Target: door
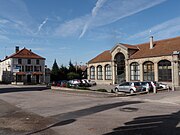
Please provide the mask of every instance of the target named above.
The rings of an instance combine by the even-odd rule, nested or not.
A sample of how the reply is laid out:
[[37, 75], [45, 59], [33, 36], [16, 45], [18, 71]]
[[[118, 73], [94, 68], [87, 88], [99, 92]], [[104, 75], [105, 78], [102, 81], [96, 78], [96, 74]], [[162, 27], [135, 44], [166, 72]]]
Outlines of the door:
[[119, 83], [117, 84], [124, 82], [125, 80], [125, 56], [121, 53], [117, 53], [119, 54], [116, 54], [115, 58], [116, 70], [117, 68], [116, 77], [116, 83]]
[[39, 84], [39, 77], [40, 79], [39, 75], [36, 75], [36, 84]]
[[27, 83], [31, 83], [31, 75], [27, 75]]

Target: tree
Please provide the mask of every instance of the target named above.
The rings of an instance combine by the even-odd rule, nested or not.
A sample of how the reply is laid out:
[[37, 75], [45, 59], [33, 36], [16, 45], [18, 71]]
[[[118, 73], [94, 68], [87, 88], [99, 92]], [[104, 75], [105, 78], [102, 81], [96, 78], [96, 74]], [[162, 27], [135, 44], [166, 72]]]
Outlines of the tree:
[[51, 74], [51, 81], [58, 81], [59, 79], [59, 69], [58, 65], [56, 61], [56, 58], [55, 60], [52, 67]]
[[73, 72], [69, 72], [67, 75], [67, 78], [70, 80], [75, 79], [79, 79], [80, 77], [81, 76], [77, 73]]
[[76, 72], [76, 68], [72, 63], [70, 59], [69, 66], [69, 72]]
[[59, 73], [60, 79], [61, 80], [67, 80], [67, 77], [68, 71], [67, 67], [66, 67], [62, 65], [61, 65]]

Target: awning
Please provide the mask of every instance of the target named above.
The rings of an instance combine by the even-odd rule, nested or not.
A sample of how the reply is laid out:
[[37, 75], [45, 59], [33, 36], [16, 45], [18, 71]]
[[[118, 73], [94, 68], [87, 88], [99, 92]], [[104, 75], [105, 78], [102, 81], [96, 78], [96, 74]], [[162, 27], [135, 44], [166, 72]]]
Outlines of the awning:
[[24, 72], [17, 72], [16, 75], [26, 75], [26, 73]]
[[43, 72], [34, 72], [31, 74], [36, 75], [43, 75]]

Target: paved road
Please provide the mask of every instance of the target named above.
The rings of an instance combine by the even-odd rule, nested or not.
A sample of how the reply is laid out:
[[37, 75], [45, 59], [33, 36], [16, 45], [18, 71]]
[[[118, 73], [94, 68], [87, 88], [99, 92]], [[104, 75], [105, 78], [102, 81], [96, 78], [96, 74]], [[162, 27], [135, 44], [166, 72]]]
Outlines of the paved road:
[[[37, 87], [29, 88], [5, 87], [0, 86], [0, 99], [5, 101], [16, 107], [20, 108], [24, 111], [33, 113], [38, 115], [46, 119], [51, 119], [54, 121], [49, 123], [50, 128], [47, 130], [39, 132], [33, 134], [35, 135], [48, 134], [73, 135], [117, 135], [122, 135], [152, 135], [150, 134], [157, 135], [161, 134], [166, 135], [180, 135], [180, 91], [172, 92], [166, 92], [155, 94], [140, 95], [136, 96], [128, 97], [103, 97], [79, 94], [73, 93], [69, 93], [58, 91], [54, 91], [43, 88], [35, 88]], [[50, 129], [54, 132], [48, 133], [48, 131]]]

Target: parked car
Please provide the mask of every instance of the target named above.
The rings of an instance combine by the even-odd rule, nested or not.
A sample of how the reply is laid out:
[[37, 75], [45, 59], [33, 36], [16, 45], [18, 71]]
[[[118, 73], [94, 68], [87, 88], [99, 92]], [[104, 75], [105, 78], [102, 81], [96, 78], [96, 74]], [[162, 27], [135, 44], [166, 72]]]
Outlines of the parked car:
[[81, 85], [85, 87], [90, 87], [91, 85], [88, 81], [87, 79], [82, 79], [81, 81]]
[[92, 86], [96, 85], [96, 82], [92, 80], [87, 80], [88, 83]]
[[169, 86], [167, 84], [159, 83], [159, 87], [163, 89], [169, 89]]
[[156, 90], [160, 88], [159, 83], [158, 83], [155, 81], [145, 81], [141, 82], [142, 87], [144, 87], [147, 91], [152, 92], [153, 92], [154, 89], [156, 89]]
[[78, 79], [72, 79], [74, 80], [69, 80], [68, 82], [70, 86], [74, 87], [79, 86], [81, 85], [81, 81]]
[[132, 93], [139, 92], [144, 90], [144, 87], [142, 87], [140, 82], [123, 82], [125, 83], [121, 83], [121, 84], [116, 86], [115, 88], [115, 92], [128, 92], [132, 94]]

